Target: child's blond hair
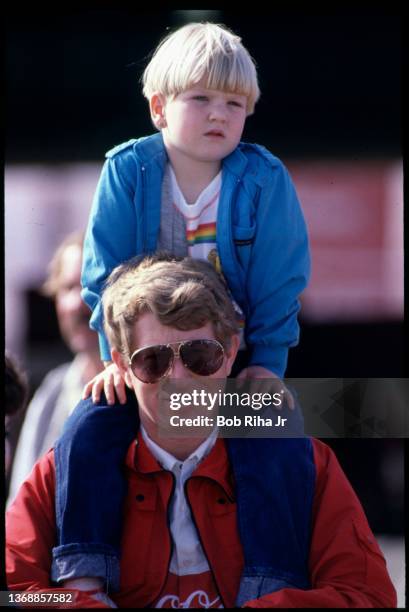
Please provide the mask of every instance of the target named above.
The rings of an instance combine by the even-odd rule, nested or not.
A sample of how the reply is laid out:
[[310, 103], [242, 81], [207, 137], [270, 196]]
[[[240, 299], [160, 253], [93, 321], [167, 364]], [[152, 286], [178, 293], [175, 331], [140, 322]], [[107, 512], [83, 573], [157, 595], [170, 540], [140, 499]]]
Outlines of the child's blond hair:
[[220, 90], [247, 96], [247, 114], [252, 114], [256, 103], [260, 95], [255, 64], [250, 55], [241, 42], [240, 38], [224, 26], [207, 22], [205, 23], [191, 23], [166, 36], [159, 44], [142, 77], [144, 96], [149, 100], [154, 93], [159, 93], [167, 97], [173, 97], [187, 90], [207, 75], [207, 88]]

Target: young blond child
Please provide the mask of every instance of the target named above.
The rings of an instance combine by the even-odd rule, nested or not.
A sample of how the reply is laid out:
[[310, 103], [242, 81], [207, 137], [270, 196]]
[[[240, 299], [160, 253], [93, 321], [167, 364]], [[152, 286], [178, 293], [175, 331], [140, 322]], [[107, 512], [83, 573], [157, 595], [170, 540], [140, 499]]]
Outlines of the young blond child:
[[[101, 299], [104, 282], [114, 267], [134, 256], [165, 249], [175, 255], [210, 260], [223, 275], [241, 321], [242, 341], [236, 368], [241, 379], [272, 378], [282, 389], [289, 348], [298, 342], [298, 298], [308, 281], [310, 264], [306, 226], [292, 181], [282, 162], [259, 145], [241, 142], [246, 117], [252, 114], [260, 94], [255, 64], [239, 38], [225, 27], [210, 23], [191, 23], [168, 35], [158, 46], [143, 75], [143, 92], [149, 103], [151, 119], [159, 133], [122, 144], [108, 152], [92, 207], [84, 246], [83, 297], [93, 311], [91, 325], [98, 331], [102, 358], [107, 368], [84, 389], [84, 398], [91, 392], [96, 403], [104, 389], [107, 404], [115, 404], [115, 391], [121, 404], [126, 402], [125, 386], [119, 371], [111, 361], [110, 348], [104, 332]], [[94, 417], [91, 410], [81, 418], [68, 423], [65, 437], [70, 436], [77, 448], [87, 448], [87, 461], [78, 459], [77, 468], [90, 470], [90, 489], [86, 492], [74, 491], [70, 473], [76, 469], [74, 464], [61, 467], [67, 478], [57, 485], [59, 545], [54, 551], [53, 579], [58, 581], [79, 577], [71, 569], [70, 556], [83, 555], [85, 572], [80, 575], [98, 577], [115, 589], [118, 585], [119, 542], [106, 537], [108, 527], [104, 520], [94, 516], [88, 530], [85, 519], [78, 535], [71, 527], [65, 505], [71, 496], [82, 496], [86, 518], [89, 499], [97, 497], [102, 505], [111, 492], [107, 490], [107, 472], [112, 466], [101, 467], [101, 456], [98, 471], [88, 460], [92, 455], [92, 442], [86, 437], [91, 423], [98, 443], [98, 454], [103, 454], [104, 427]], [[130, 443], [124, 433], [123, 454]], [[118, 410], [118, 433], [122, 416]], [[129, 434], [129, 421], [122, 428]], [[293, 403], [291, 395], [287, 393], [288, 403]]]

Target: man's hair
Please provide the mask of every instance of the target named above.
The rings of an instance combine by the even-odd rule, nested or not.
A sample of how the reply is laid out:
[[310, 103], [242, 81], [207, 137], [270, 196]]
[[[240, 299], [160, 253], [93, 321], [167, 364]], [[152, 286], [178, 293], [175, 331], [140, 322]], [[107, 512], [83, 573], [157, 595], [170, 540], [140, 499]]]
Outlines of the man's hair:
[[229, 347], [232, 336], [238, 332], [237, 319], [232, 303], [225, 286], [219, 275], [208, 262], [187, 258], [180, 258], [161, 252], [151, 256], [136, 257], [115, 268], [107, 280], [102, 299], [105, 331], [111, 346], [125, 356], [129, 356], [135, 349], [134, 326], [141, 315], [152, 312], [162, 324], [181, 330], [192, 330], [211, 323], [216, 339], [225, 347]]
[[167, 97], [173, 97], [188, 89], [207, 75], [207, 88], [230, 92], [247, 96], [247, 114], [252, 114], [256, 103], [260, 95], [255, 64], [249, 53], [243, 45], [240, 38], [224, 26], [208, 22], [204, 23], [189, 23], [167, 36], [160, 42], [142, 76], [144, 96], [149, 100], [153, 93], [160, 93]]
[[17, 413], [25, 407], [28, 397], [28, 383], [26, 374], [21, 369], [14, 358], [6, 352], [5, 357], [5, 415], [11, 415]]
[[80, 231], [75, 231], [67, 236], [58, 247], [53, 256], [48, 267], [48, 276], [41, 290], [42, 294], [54, 298], [55, 297], [60, 288], [60, 280], [63, 262], [63, 255], [68, 248], [72, 246], [78, 246], [82, 251], [83, 247], [84, 237], [84, 232]]

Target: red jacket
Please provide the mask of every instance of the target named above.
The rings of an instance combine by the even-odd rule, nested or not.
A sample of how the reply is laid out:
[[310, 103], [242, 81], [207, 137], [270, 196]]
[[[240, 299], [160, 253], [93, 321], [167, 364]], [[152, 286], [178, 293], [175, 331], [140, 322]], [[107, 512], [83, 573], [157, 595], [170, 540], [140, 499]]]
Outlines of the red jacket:
[[[388, 574], [384, 557], [369, 527], [361, 505], [329, 447], [317, 440], [313, 440], [314, 456], [317, 475], [313, 508], [313, 523], [309, 562], [312, 590], [286, 588], [246, 603], [245, 607], [281, 607], [285, 608], [320, 607], [397, 607], [396, 593]], [[128, 491], [125, 508], [122, 546], [120, 591], [109, 595], [119, 607], [149, 607], [161, 591], [167, 577], [171, 553], [171, 543], [167, 520], [167, 508], [172, 491], [173, 479], [171, 473], [164, 471], [150, 453], [139, 433], [138, 441], [130, 446], [126, 460]], [[229, 463], [223, 440], [219, 439], [211, 452], [197, 468], [187, 483], [187, 495], [207, 558], [223, 603], [227, 607], [234, 607], [243, 564], [243, 556], [236, 523], [236, 507]], [[54, 497], [55, 480], [53, 451], [49, 451], [36, 465], [6, 515], [8, 585], [10, 589], [34, 591], [53, 588], [50, 581], [51, 551], [56, 544]], [[104, 607], [83, 592], [77, 593], [72, 607]]]

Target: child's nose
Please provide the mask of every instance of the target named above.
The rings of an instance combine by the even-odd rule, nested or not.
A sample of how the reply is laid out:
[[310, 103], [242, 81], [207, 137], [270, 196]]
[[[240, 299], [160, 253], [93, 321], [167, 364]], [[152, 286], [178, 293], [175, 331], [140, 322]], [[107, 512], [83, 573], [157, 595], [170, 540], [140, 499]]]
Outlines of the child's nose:
[[214, 104], [210, 110], [210, 112], [209, 116], [210, 120], [215, 120], [224, 121], [226, 117], [226, 110], [223, 104]]

